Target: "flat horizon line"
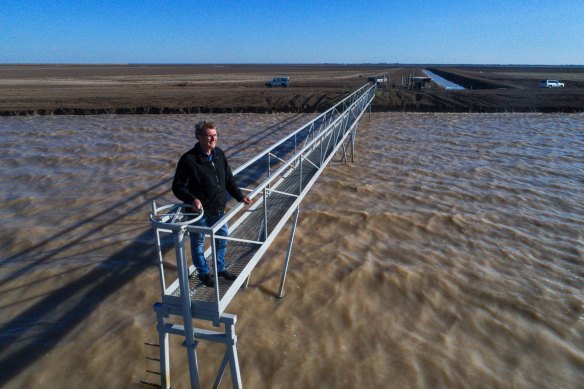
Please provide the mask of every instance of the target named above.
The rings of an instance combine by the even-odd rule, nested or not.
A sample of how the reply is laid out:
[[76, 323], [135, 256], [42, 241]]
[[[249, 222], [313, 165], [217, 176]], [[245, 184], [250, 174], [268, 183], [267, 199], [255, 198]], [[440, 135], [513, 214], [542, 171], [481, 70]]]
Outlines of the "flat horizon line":
[[198, 63], [186, 62], [133, 62], [127, 63], [105, 62], [101, 63], [63, 62], [48, 62], [44, 63], [38, 62], [13, 62], [3, 62], [0, 66], [373, 66], [408, 67], [415, 66], [419, 67], [426, 66], [445, 66], [468, 67], [584, 67], [584, 64], [505, 64], [483, 63], [415, 63], [383, 62], [373, 63], [369, 62], [357, 63], [327, 62], [292, 62], [288, 63], [284, 62], [241, 62], [243, 63], [231, 62], [222, 63], [220, 62], [202, 62]]

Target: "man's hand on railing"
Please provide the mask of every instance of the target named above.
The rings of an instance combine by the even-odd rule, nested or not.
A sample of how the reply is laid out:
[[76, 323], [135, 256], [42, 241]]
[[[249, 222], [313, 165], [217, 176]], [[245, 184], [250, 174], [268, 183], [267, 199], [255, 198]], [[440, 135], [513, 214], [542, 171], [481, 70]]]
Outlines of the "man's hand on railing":
[[198, 212], [202, 212], [201, 211], [203, 208], [202, 204], [200, 200], [196, 198], [193, 202], [193, 207], [194, 211]]

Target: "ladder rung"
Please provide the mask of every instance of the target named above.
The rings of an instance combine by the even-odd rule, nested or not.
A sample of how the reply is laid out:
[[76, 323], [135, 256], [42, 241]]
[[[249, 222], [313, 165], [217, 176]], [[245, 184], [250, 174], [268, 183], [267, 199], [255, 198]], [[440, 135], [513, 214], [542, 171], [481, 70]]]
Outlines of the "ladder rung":
[[142, 384], [158, 388], [160, 388], [162, 387], [158, 384], [151, 383], [143, 380], [141, 380], [140, 383], [142, 383]]

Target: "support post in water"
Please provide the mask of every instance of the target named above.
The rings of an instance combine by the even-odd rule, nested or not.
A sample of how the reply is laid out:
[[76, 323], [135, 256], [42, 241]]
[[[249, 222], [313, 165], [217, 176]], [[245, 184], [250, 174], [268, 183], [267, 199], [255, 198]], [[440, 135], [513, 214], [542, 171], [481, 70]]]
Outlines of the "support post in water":
[[282, 298], [284, 294], [284, 285], [288, 267], [293, 244], [294, 237], [298, 219], [299, 211], [299, 207], [297, 207], [295, 213], [290, 235], [288, 247], [282, 272], [280, 285], [278, 293], [278, 298]]

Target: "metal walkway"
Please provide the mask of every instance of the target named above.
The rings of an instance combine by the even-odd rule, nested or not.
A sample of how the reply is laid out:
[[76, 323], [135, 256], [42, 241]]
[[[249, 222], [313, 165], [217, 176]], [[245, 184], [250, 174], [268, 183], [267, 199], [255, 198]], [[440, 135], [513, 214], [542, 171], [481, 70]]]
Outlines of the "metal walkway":
[[[162, 290], [162, 301], [153, 306], [157, 314], [160, 345], [161, 387], [170, 388], [168, 341], [168, 334], [185, 336], [192, 388], [200, 388], [195, 347], [200, 340], [209, 340], [226, 344], [226, 354], [218, 372], [214, 387], [218, 386], [227, 365], [230, 366], [233, 388], [242, 387], [237, 357], [234, 325], [236, 320], [235, 315], [226, 314], [225, 310], [240, 288], [245, 287], [253, 269], [291, 216], [295, 214], [278, 295], [282, 297], [284, 284], [293, 241], [300, 203], [331, 159], [341, 150], [344, 161], [353, 157], [357, 124], [375, 96], [376, 86], [368, 83], [327, 111], [255, 157], [234, 171], [237, 182], [254, 202], [249, 208], [239, 203], [211, 228], [191, 225], [199, 217], [183, 212], [190, 206], [185, 204], [174, 204], [158, 207], [153, 203], [150, 219], [156, 230], [159, 258], [160, 282]], [[204, 233], [208, 246], [205, 256], [215, 276], [215, 288], [206, 287], [198, 280], [194, 266], [187, 266], [188, 261], [185, 246], [185, 237], [192, 232]], [[164, 234], [173, 234], [178, 274], [178, 279], [166, 286], [162, 244]], [[215, 250], [215, 239], [227, 239], [226, 268], [238, 276], [233, 282], [217, 277]], [[224, 332], [216, 332], [194, 328], [193, 319], [209, 320], [217, 327], [223, 324]], [[229, 237], [223, 237], [215, 234], [225, 223], [229, 223]], [[182, 317], [183, 325], [168, 323], [171, 315]]]

